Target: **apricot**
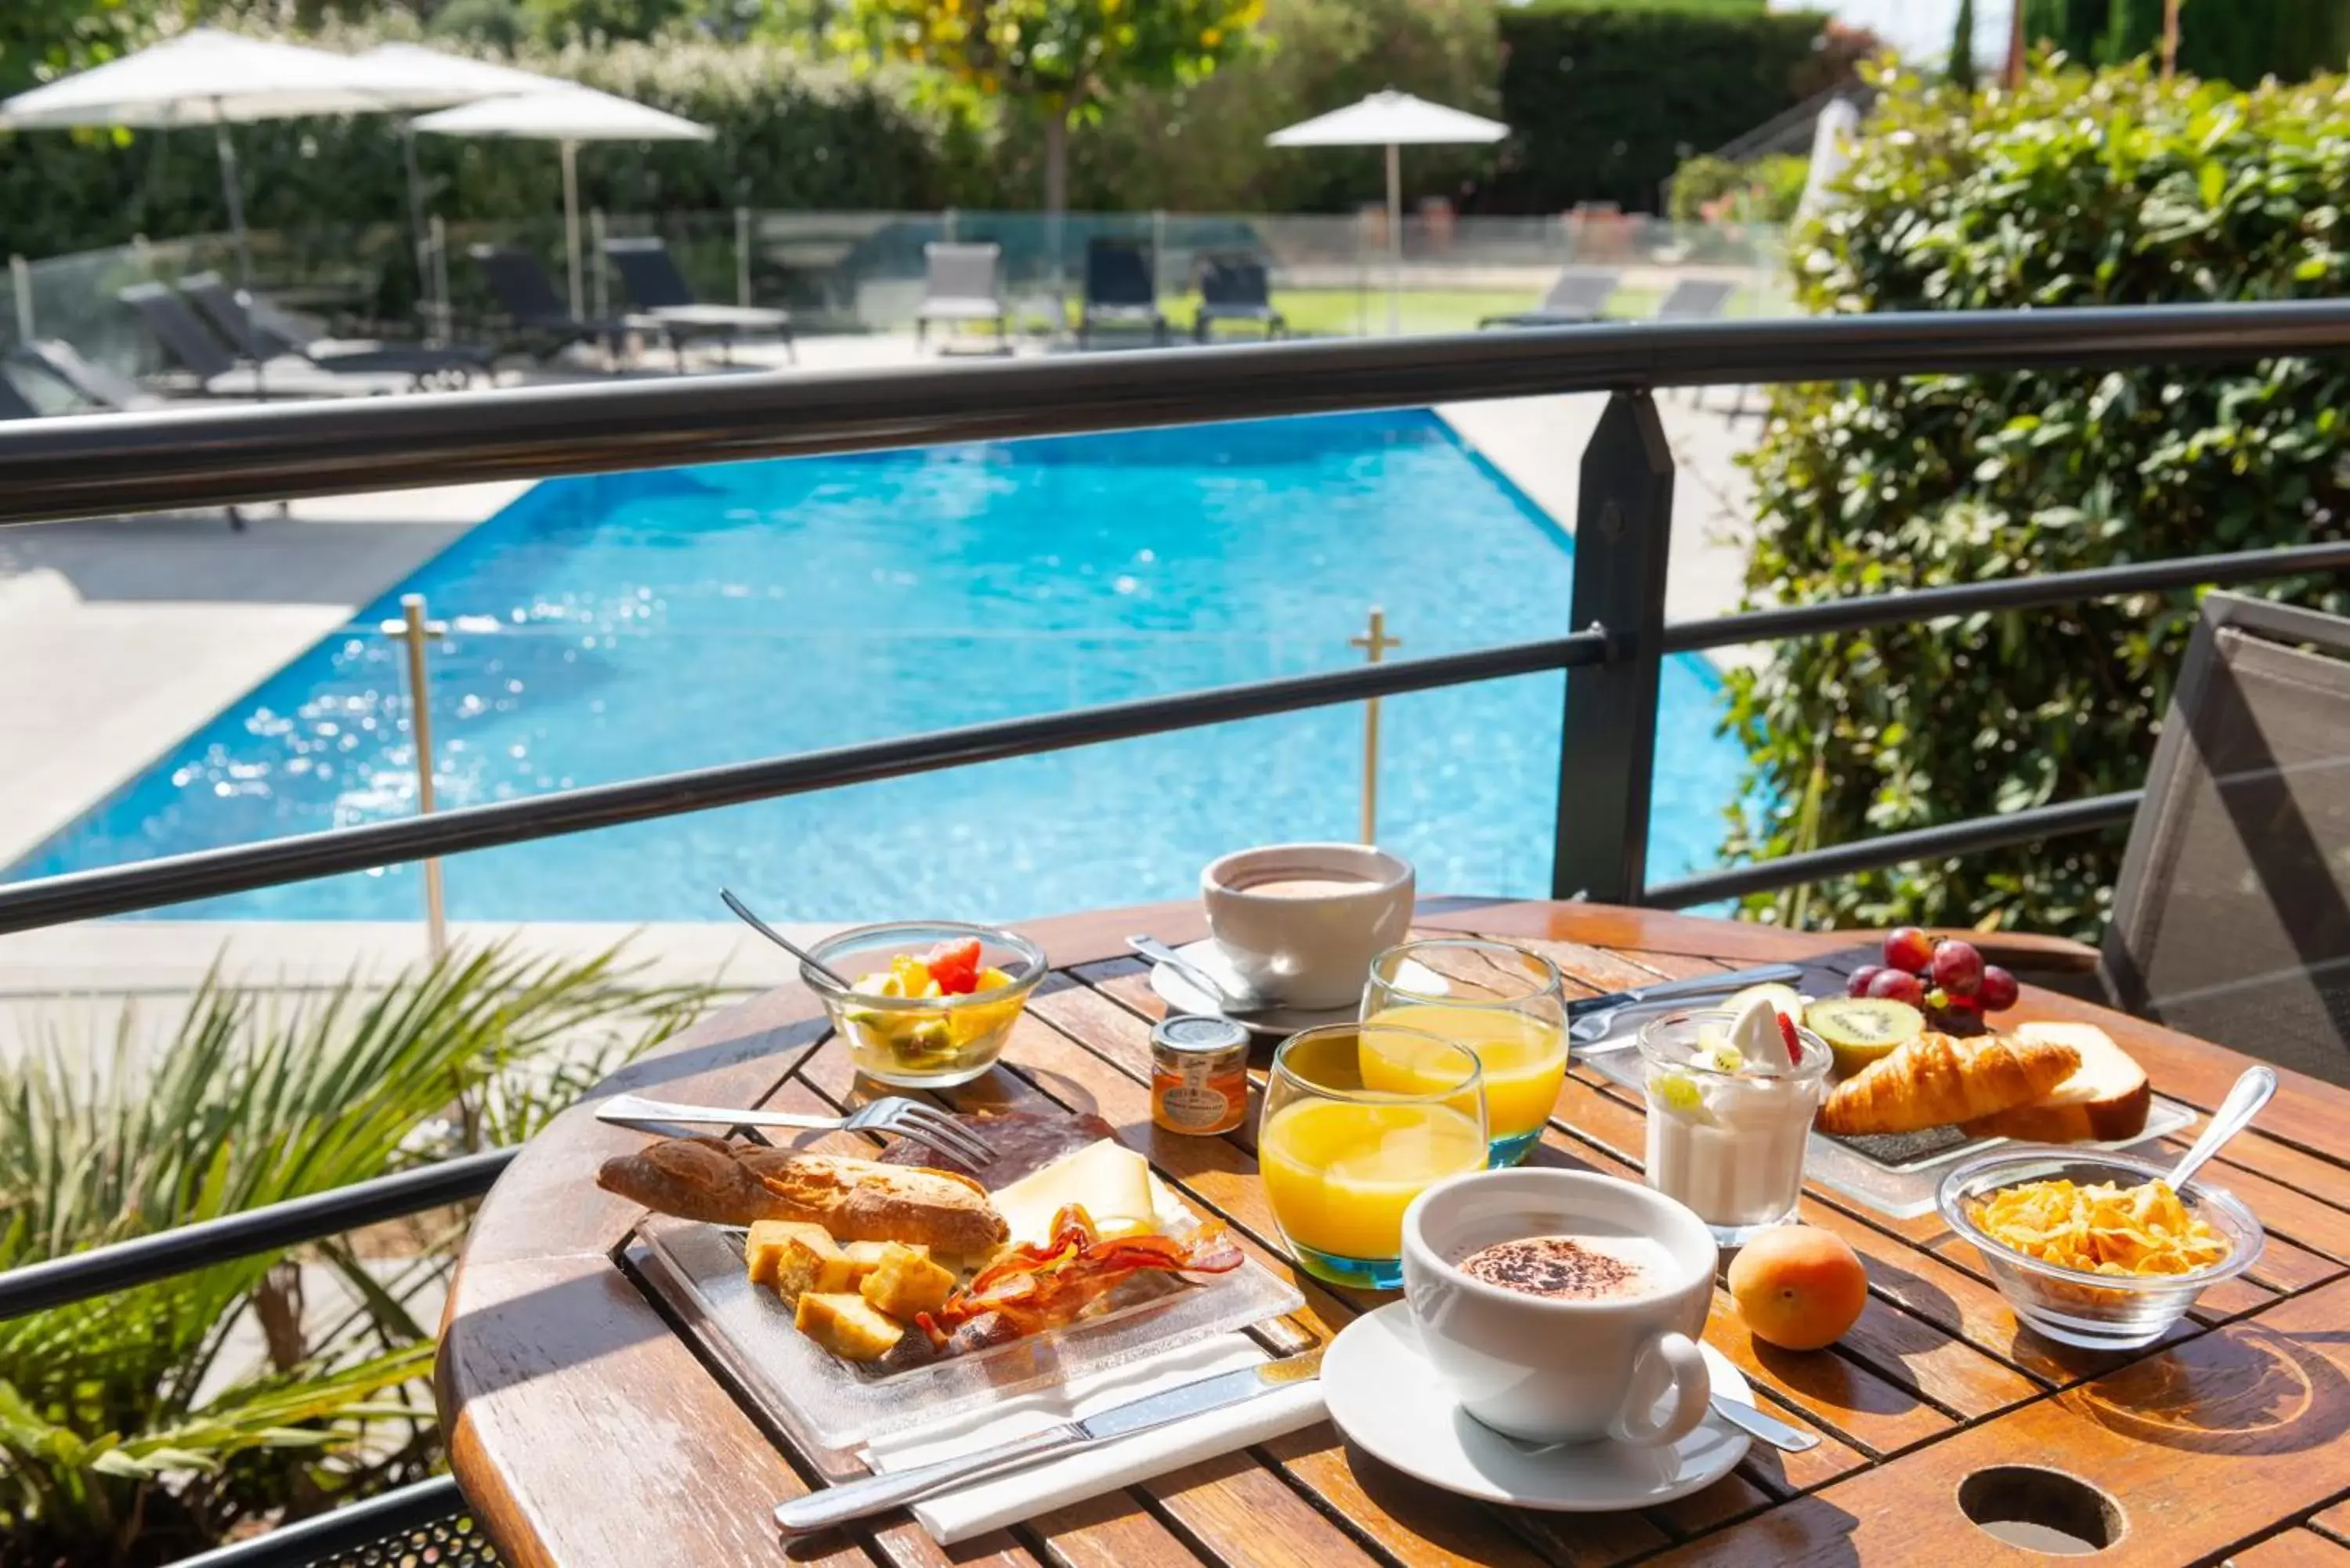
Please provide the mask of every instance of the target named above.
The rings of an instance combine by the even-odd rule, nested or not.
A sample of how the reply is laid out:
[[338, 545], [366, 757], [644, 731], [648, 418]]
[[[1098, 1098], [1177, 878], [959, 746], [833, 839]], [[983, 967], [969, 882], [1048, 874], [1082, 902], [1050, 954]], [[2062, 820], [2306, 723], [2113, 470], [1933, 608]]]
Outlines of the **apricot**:
[[1755, 1338], [1787, 1350], [1815, 1350], [1832, 1344], [1856, 1323], [1866, 1306], [1867, 1280], [1864, 1267], [1849, 1245], [1834, 1233], [1809, 1226], [1791, 1225], [1768, 1230], [1746, 1243], [1728, 1268], [1727, 1285], [1750, 1332]]

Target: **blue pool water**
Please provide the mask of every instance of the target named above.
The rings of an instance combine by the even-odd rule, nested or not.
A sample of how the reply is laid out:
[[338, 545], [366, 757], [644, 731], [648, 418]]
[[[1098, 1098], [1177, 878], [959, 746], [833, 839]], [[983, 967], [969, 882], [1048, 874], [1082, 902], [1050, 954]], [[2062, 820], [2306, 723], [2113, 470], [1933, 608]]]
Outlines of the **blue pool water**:
[[[1367, 606], [1380, 604], [1410, 656], [1565, 633], [1571, 545], [1551, 521], [1428, 413], [1410, 411], [751, 463], [547, 482], [473, 532], [10, 870], [17, 879], [411, 814], [413, 764], [395, 645], [367, 631], [415, 591], [452, 630], [433, 654], [437, 788], [443, 806], [1347, 664]], [[729, 884], [775, 918], [1020, 917], [1188, 894], [1203, 862], [1245, 843], [1355, 836], [1363, 717], [1351, 706], [957, 770], [469, 855], [447, 864], [449, 908], [461, 919], [723, 919], [714, 891]], [[1536, 676], [1389, 700], [1384, 713], [1381, 840], [1418, 862], [1423, 890], [1536, 894], [1546, 887], [1560, 740], [1561, 677]], [[1714, 729], [1720, 698], [1710, 669], [1686, 657], [1665, 668], [1650, 875], [1666, 877], [1711, 865], [1742, 757]], [[419, 909], [418, 868], [396, 867], [164, 910], [184, 916], [408, 919]]]

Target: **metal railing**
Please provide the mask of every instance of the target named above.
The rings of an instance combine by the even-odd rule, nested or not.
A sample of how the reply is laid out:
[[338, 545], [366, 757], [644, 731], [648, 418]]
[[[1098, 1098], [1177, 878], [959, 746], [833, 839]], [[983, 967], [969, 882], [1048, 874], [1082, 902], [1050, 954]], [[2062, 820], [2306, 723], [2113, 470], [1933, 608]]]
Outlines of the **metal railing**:
[[[2114, 827], [2136, 810], [2134, 791], [1891, 835], [1654, 887], [1645, 877], [1659, 661], [1674, 652], [2136, 594], [2350, 569], [2350, 543], [2329, 543], [1878, 595], [1669, 624], [1663, 613], [1674, 470], [1650, 393], [1659, 387], [2238, 360], [2350, 350], [2350, 301], [2263, 305], [1639, 325], [1383, 342], [1315, 343], [832, 374], [762, 375], [36, 421], [0, 431], [0, 524], [480, 480], [1580, 391], [1611, 394], [1581, 463], [1569, 636], [1213, 689], [579, 789], [0, 888], [0, 933], [752, 801], [1220, 722], [1541, 671], [1565, 671], [1564, 735], [1553, 886], [1558, 896], [1679, 907], [1925, 858]], [[505, 1156], [494, 1152], [0, 1275], [0, 1317], [106, 1293], [236, 1255], [272, 1251], [485, 1189]], [[429, 1483], [388, 1511], [446, 1505], [445, 1484]]]

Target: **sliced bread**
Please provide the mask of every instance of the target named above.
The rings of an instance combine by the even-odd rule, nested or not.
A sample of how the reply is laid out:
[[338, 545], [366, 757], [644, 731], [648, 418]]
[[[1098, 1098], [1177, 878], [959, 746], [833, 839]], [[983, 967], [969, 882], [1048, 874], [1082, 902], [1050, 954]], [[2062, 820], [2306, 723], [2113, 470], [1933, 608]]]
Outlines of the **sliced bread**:
[[2072, 1046], [2080, 1055], [2080, 1066], [2046, 1096], [2033, 1103], [1969, 1121], [1963, 1127], [1970, 1135], [2040, 1142], [2113, 1141], [2135, 1137], [2144, 1130], [2150, 1106], [2150, 1085], [2145, 1071], [2102, 1030], [2088, 1024], [2026, 1023], [2012, 1032], [2021, 1038]]

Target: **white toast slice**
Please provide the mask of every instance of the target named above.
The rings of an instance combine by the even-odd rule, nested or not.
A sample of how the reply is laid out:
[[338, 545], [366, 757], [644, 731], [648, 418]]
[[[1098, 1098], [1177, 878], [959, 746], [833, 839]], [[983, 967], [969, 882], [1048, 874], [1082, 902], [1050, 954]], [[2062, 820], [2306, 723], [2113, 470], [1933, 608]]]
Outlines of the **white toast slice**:
[[2145, 1071], [2102, 1030], [2091, 1024], [2026, 1023], [2012, 1031], [2018, 1037], [2072, 1046], [2080, 1054], [2081, 1066], [2041, 1101], [1963, 1124], [1967, 1134], [2037, 1142], [2112, 1141], [2137, 1137], [2145, 1127], [2150, 1107], [2150, 1085]]

